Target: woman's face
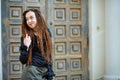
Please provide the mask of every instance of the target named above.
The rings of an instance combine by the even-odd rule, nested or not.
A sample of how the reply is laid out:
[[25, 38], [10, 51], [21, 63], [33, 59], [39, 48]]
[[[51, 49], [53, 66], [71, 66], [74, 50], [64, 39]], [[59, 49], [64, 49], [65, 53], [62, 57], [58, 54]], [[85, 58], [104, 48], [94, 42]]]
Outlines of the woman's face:
[[25, 16], [26, 18], [26, 22], [28, 26], [29, 27], [33, 29], [37, 26], [37, 20], [34, 12], [32, 11], [28, 11], [30, 12], [27, 12]]

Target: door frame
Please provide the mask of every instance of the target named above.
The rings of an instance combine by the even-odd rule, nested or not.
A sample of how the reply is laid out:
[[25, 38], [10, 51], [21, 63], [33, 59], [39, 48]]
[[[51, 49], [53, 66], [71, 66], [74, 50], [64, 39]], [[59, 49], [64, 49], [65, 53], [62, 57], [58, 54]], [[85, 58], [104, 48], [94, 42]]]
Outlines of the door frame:
[[[2, 45], [0, 44], [0, 66], [1, 64], [0, 69], [0, 80], [2, 80], [2, 75], [3, 77], [2, 72]], [[0, 37], [0, 43], [3, 43], [2, 42], [2, 26], [0, 25], [0, 34], [1, 32]], [[0, 24], [3, 24], [1, 22], [1, 14], [0, 16]], [[0, 7], [0, 12], [2, 12], [1, 8]], [[1, 6], [1, 1], [0, 4]]]
[[2, 42], [1, 44], [2, 48], [1, 47], [2, 51], [2, 70], [3, 80], [7, 80], [8, 79], [9, 69], [9, 64], [8, 60], [9, 54], [8, 56], [9, 50], [9, 42], [8, 33], [9, 35], [8, 31], [9, 33], [8, 27], [7, 29], [9, 22], [7, 13], [8, 14], [10, 14], [6, 11], [8, 11], [8, 7], [7, 9], [8, 5], [6, 5], [7, 1], [8, 0], [2, 0], [1, 3], [2, 3], [1, 6], [2, 15], [1, 16], [2, 21], [1, 22], [1, 30], [2, 40], [1, 38]]
[[[0, 53], [0, 54], [2, 65], [1, 67], [0, 65], [1, 73], [2, 75], [0, 75], [1, 77], [0, 78], [4, 78], [2, 79], [4, 80], [5, 79], [6, 80], [7, 76], [8, 78], [8, 73], [6, 72], [10, 71], [8, 69], [8, 63], [9, 65], [8, 59], [8, 55], [5, 54], [9, 52], [8, 45], [9, 47], [9, 43], [3, 44], [1, 43], [4, 43], [4, 41], [7, 41], [7, 43], [9, 39], [7, 38], [6, 40], [6, 35], [7, 33], [8, 35], [8, 30], [4, 28], [9, 26], [6, 26], [8, 25], [4, 23], [6, 22], [4, 21], [8, 22], [8, 20], [5, 18], [8, 17], [7, 14], [7, 10], [8, 12], [7, 8], [3, 8], [5, 7], [9, 7], [6, 5], [6, 0], [2, 0], [1, 3], [2, 3], [1, 6], [1, 10], [0, 10], [2, 14], [1, 16], [0, 14], [0, 18], [1, 20], [2, 18], [3, 19], [1, 22], [0, 29], [1, 36], [0, 37], [0, 43], [1, 41], [0, 50], [1, 48]], [[6, 34], [3, 34], [3, 31], [7, 32], [6, 33]], [[89, 61], [90, 64], [92, 61], [87, 60]], [[88, 57], [92, 58], [89, 56], [88, 56]], [[88, 3], [89, 5], [89, 0]], [[6, 15], [6, 16], [2, 16], [5, 15]], [[89, 69], [91, 69], [90, 67]], [[3, 75], [3, 77], [1, 76]], [[89, 8], [88, 9], [89, 11]], [[4, 20], [5, 19], [7, 20], [5, 20]], [[89, 25], [89, 22], [88, 23]], [[5, 27], [2, 27], [3, 26]]]

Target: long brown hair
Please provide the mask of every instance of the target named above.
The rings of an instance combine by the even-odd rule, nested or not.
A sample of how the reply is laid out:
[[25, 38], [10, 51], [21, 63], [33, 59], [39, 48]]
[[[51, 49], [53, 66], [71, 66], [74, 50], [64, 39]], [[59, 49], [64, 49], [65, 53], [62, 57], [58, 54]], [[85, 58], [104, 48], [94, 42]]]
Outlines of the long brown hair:
[[[40, 50], [42, 54], [45, 59], [45, 61], [49, 62], [47, 63], [51, 62], [51, 59], [52, 55], [51, 57], [52, 49], [52, 43], [50, 35], [50, 31], [49, 33], [47, 26], [46, 27], [46, 23], [44, 19], [41, 14], [40, 10], [36, 9], [29, 9], [25, 11], [24, 12], [22, 16], [22, 35], [24, 39], [27, 33], [31, 38], [32, 39], [34, 35], [33, 30], [34, 29], [29, 28], [26, 22], [26, 13], [30, 11], [34, 12], [37, 20], [36, 32], [37, 34], [37, 43]], [[28, 62], [26, 63], [30, 64], [32, 59], [32, 47], [30, 47], [29, 55], [28, 60]], [[45, 42], [44, 44], [42, 43]]]

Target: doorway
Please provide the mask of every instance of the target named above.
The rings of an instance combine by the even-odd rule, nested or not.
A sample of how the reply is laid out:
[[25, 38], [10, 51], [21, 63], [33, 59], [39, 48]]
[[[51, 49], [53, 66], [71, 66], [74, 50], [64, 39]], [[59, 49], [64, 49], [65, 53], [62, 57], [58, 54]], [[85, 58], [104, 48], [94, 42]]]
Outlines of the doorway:
[[3, 80], [20, 80], [22, 71], [24, 67], [19, 61], [19, 51], [21, 32], [21, 19], [23, 11], [30, 8], [37, 8], [41, 10], [42, 14], [46, 21], [47, 25], [50, 30], [52, 34], [53, 50], [53, 69], [55, 72], [56, 76], [53, 80], [87, 80], [89, 79], [88, 72], [88, 26], [88, 1], [86, 0], [2, 0], [2, 48], [3, 62]]

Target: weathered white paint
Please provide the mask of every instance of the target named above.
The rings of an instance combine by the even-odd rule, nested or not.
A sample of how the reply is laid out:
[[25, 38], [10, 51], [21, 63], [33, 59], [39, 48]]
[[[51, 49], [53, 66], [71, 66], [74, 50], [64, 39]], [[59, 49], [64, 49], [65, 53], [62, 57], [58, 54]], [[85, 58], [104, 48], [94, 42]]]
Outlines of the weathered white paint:
[[104, 62], [105, 58], [105, 44], [104, 46], [105, 42], [105, 37], [104, 39], [105, 33], [104, 31], [105, 27], [105, 11], [104, 0], [89, 0], [89, 43], [90, 41], [89, 48], [90, 48], [89, 51], [89, 66], [90, 80], [95, 80], [100, 78], [104, 76], [105, 62], [104, 64], [105, 60]]
[[116, 80], [120, 79], [120, 9], [119, 9], [120, 7], [119, 2], [120, 4], [120, 0], [106, 0], [105, 3], [105, 8], [106, 6], [105, 11], [106, 11], [105, 18], [106, 18], [105, 20], [106, 24], [105, 33], [105, 42], [106, 48], [105, 46], [106, 52], [105, 50], [106, 55], [105, 53], [106, 58], [105, 60], [106, 62], [105, 67], [106, 65], [105, 70], [105, 80]]

